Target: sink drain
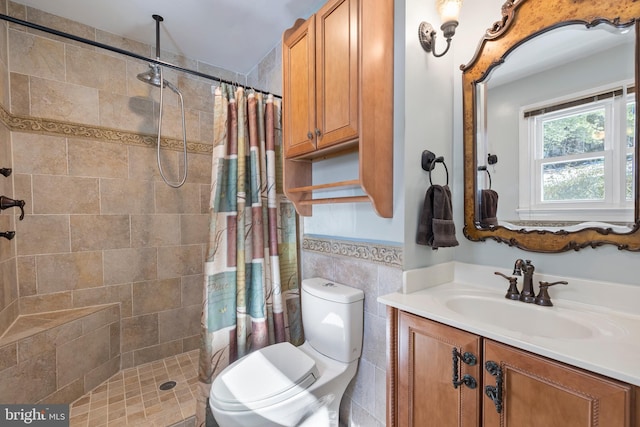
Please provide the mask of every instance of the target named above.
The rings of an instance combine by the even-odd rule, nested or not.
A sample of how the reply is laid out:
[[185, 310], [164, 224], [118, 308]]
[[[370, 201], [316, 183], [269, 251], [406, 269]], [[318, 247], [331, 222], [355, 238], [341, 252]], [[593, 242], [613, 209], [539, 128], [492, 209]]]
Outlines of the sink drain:
[[176, 382], [174, 381], [169, 381], [162, 383], [159, 387], [159, 389], [164, 391], [169, 390], [175, 387], [176, 386]]

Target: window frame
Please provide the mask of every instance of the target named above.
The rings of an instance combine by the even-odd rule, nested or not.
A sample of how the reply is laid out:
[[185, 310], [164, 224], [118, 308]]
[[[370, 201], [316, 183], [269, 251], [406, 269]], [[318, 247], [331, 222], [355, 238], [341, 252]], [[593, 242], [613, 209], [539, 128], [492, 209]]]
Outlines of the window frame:
[[[521, 107], [519, 116], [520, 124], [519, 151], [524, 155], [519, 155], [519, 204], [516, 212], [521, 220], [546, 221], [594, 221], [633, 222], [634, 208], [634, 199], [626, 199], [626, 159], [628, 155], [634, 156], [634, 147], [627, 147], [626, 141], [627, 115], [627, 105], [635, 102], [634, 84], [633, 79]], [[546, 120], [568, 117], [577, 113], [601, 108], [605, 106], [605, 136], [604, 151], [542, 159], [542, 123]], [[588, 200], [566, 201], [542, 201], [542, 168], [544, 164], [586, 159], [604, 156], [605, 162], [605, 199], [601, 201]], [[553, 107], [607, 92], [613, 92], [622, 88], [622, 94], [557, 110]], [[556, 110], [546, 113], [541, 111], [546, 108]], [[538, 112], [527, 117], [533, 110]]]

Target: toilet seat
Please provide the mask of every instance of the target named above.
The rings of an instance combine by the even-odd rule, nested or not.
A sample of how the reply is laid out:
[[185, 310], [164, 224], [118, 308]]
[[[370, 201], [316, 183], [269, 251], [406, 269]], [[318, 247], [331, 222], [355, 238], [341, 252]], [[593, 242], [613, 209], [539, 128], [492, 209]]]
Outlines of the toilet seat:
[[[254, 410], [273, 405], [290, 398], [311, 386], [320, 376], [314, 360], [298, 348], [287, 342], [283, 342], [260, 349], [242, 358], [230, 365], [221, 372], [211, 386], [210, 401], [213, 406], [226, 411], [239, 411]], [[260, 381], [255, 380], [260, 377]]]

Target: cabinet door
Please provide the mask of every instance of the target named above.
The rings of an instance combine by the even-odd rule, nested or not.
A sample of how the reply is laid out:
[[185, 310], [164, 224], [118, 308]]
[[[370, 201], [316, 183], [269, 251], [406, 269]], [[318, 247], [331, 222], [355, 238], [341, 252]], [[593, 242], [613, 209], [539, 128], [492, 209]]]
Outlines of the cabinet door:
[[[494, 362], [499, 366], [502, 377], [502, 408], [499, 414], [494, 403], [488, 396], [483, 396], [483, 426], [526, 427], [589, 427], [594, 426], [621, 427], [630, 425], [630, 386], [584, 371], [485, 339], [484, 344], [484, 363]], [[496, 377], [484, 369], [484, 387], [496, 386]]]
[[[479, 410], [479, 396], [481, 360], [479, 356], [480, 340], [478, 336], [400, 311], [398, 323], [398, 389], [397, 400], [398, 426], [433, 427], [468, 427], [479, 426], [480, 417]], [[460, 360], [458, 372], [459, 378], [466, 374], [470, 375], [479, 382], [475, 390], [463, 384], [454, 389], [453, 380], [453, 366], [452, 353], [455, 346], [461, 353], [470, 352], [478, 359], [473, 367]]]
[[314, 151], [316, 147], [315, 120], [316, 114], [315, 107], [316, 103], [315, 88], [315, 16], [311, 16], [308, 20], [299, 25], [291, 34], [285, 33], [283, 40], [283, 95], [284, 109], [283, 137], [284, 153], [287, 158]]
[[317, 148], [323, 148], [339, 143], [353, 140], [358, 137], [358, 99], [359, 93], [358, 80], [358, 0], [333, 0], [324, 5], [316, 14], [316, 69], [317, 119], [318, 133]]

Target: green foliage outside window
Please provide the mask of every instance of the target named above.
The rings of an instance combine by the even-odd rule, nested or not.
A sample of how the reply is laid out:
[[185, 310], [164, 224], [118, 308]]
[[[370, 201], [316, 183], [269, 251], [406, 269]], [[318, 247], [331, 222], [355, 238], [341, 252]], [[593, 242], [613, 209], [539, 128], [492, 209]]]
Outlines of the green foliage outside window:
[[602, 108], [591, 112], [578, 114], [553, 120], [545, 120], [543, 127], [543, 157], [546, 158], [604, 151], [605, 123], [605, 110]]
[[551, 164], [547, 164], [543, 166], [543, 193], [542, 197], [543, 201], [562, 201], [569, 200], [573, 201], [582, 200], [603, 200], [605, 195], [604, 162], [604, 158], [596, 158], [583, 161], [564, 162]]
[[[543, 121], [543, 158], [548, 159], [556, 157], [603, 152], [605, 147], [605, 108], [555, 119]], [[597, 158], [578, 161], [547, 163], [543, 165], [543, 201], [549, 201], [604, 200], [605, 192], [604, 158]], [[628, 102], [626, 111], [627, 117], [626, 147], [631, 148], [635, 146], [635, 102]], [[629, 154], [626, 158], [626, 170], [625, 191], [627, 200], [633, 200], [633, 155]]]

